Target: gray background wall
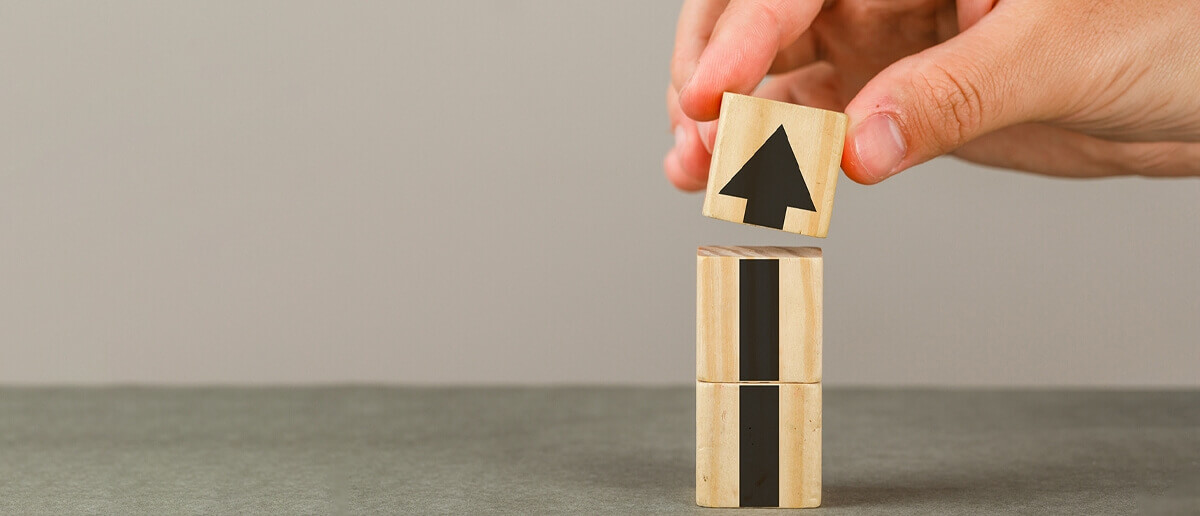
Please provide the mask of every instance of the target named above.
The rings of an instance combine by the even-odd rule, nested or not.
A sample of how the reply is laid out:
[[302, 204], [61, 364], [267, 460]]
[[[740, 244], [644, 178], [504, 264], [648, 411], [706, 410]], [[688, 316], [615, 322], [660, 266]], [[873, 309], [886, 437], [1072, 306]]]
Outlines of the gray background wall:
[[826, 382], [832, 384], [1041, 385], [1200, 385], [1200, 182], [1129, 179], [1082, 182], [1046, 179], [939, 160], [873, 188], [841, 181], [829, 239], [817, 240], [706, 219], [699, 214], [701, 198], [672, 191], [658, 168], [669, 141], [662, 98], [677, 6], [675, 2], [545, 2], [2, 2], [0, 13], [0, 382], [306, 383], [315, 382], [507, 383], [578, 382], [679, 383], [694, 378], [694, 247], [703, 244], [819, 245], [826, 249]]

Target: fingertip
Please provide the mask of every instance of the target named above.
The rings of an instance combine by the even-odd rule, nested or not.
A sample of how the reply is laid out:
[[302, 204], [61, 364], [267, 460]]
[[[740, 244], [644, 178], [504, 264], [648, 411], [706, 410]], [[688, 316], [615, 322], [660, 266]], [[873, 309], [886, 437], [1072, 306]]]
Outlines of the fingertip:
[[847, 177], [857, 183], [865, 185], [871, 185], [879, 183], [880, 179], [866, 172], [860, 160], [854, 147], [854, 142], [852, 136], [847, 136], [843, 150], [841, 167]]
[[671, 149], [663, 160], [663, 166], [666, 177], [677, 189], [688, 192], [703, 190], [706, 186], [705, 182], [699, 180], [686, 172], [683, 168], [679, 158], [677, 149]]
[[678, 96], [676, 91], [669, 83], [666, 90], [666, 104], [669, 122], [668, 130], [672, 130], [682, 122], [682, 114], [678, 104]]
[[843, 152], [844, 170], [851, 179], [862, 184], [876, 184], [901, 171], [909, 149], [906, 139], [894, 115], [883, 112], [869, 114], [862, 121], [854, 121], [859, 117], [851, 116], [851, 126], [848, 132]]
[[681, 91], [688, 81], [694, 72], [695, 66], [695, 62], [694, 58], [688, 58], [677, 54], [672, 57], [670, 68], [671, 76], [670, 87], [676, 91]]
[[697, 130], [696, 124], [684, 124], [679, 127], [680, 137], [675, 148], [682, 170], [687, 174], [700, 183], [706, 183], [711, 162], [711, 154], [704, 148]]
[[724, 91], [713, 85], [712, 81], [698, 70], [679, 92], [677, 101], [681, 110], [688, 118], [698, 121], [711, 121], [719, 116], [720, 104]]

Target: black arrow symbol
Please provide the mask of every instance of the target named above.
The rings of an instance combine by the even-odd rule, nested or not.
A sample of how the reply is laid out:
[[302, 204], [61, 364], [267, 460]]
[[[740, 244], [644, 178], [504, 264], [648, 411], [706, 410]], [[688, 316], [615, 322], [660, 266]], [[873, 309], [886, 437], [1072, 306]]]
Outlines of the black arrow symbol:
[[788, 139], [785, 128], [781, 125], [718, 193], [725, 195], [746, 199], [747, 203], [743, 219], [744, 223], [779, 229], [783, 228], [788, 207], [815, 212], [817, 211]]

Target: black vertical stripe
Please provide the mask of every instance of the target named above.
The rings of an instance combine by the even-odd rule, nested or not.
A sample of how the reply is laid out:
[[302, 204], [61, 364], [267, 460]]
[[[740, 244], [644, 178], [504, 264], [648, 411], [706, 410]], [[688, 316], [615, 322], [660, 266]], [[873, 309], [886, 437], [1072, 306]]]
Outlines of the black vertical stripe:
[[779, 261], [775, 259], [740, 259], [739, 342], [740, 381], [779, 381]]
[[742, 385], [739, 389], [740, 434], [739, 469], [740, 507], [777, 507], [779, 503], [779, 385]]

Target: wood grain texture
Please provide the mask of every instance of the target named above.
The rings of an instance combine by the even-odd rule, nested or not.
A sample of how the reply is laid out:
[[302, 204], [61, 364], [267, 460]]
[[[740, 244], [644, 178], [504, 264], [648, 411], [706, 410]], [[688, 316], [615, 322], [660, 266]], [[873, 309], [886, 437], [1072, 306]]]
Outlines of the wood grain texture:
[[706, 246], [698, 249], [697, 258], [697, 380], [711, 382], [737, 382], [746, 380], [739, 377], [740, 320], [739, 261], [749, 259], [774, 259], [779, 261], [780, 273], [779, 304], [779, 382], [816, 383], [822, 380], [822, 330], [823, 261], [821, 249], [811, 247], [762, 247]]
[[702, 213], [706, 216], [743, 224], [747, 200], [718, 193], [779, 127], [783, 125], [817, 212], [788, 207], [782, 231], [823, 238], [827, 235], [839, 171], [848, 118], [841, 113], [730, 93], [724, 93]]
[[696, 480], [697, 504], [706, 507], [739, 507], [741, 498], [740, 477], [740, 433], [739, 388], [748, 385], [778, 385], [779, 391], [779, 508], [812, 508], [821, 504], [822, 384], [776, 383], [714, 383], [698, 381], [696, 395], [697, 431]]
[[739, 470], [737, 466], [739, 450], [739, 401], [737, 384], [697, 382], [696, 397], [697, 430], [696, 475], [696, 492], [698, 505], [710, 507], [739, 507]]
[[822, 385], [818, 384], [784, 384], [780, 390], [780, 507], [818, 507], [821, 503], [822, 475]]
[[780, 342], [779, 375], [780, 381], [809, 383], [821, 381], [822, 376], [823, 260], [819, 257], [808, 259], [780, 259], [780, 287], [779, 320]]
[[700, 246], [698, 250], [698, 256], [707, 257], [761, 258], [822, 258], [822, 249], [815, 247], [793, 247], [771, 246]]
[[697, 378], [706, 381], [737, 381], [739, 374], [739, 298], [738, 276], [739, 262], [737, 258], [718, 258], [701, 254], [697, 259]]

